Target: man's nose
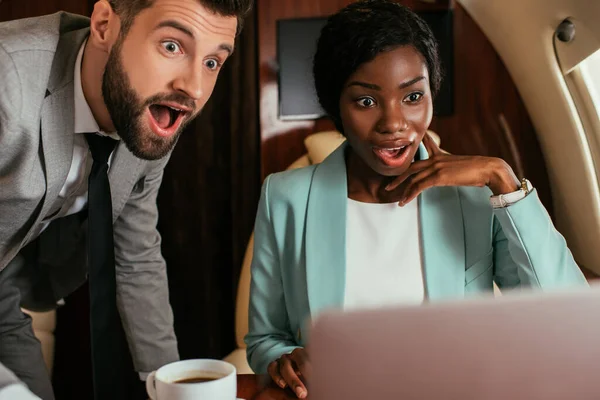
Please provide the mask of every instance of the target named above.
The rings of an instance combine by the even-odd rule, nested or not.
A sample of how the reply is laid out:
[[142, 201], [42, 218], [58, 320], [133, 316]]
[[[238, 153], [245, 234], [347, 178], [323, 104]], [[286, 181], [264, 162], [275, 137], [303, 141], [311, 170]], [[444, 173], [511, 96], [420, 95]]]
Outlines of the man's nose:
[[201, 99], [203, 95], [202, 78], [202, 72], [201, 68], [191, 68], [185, 73], [180, 75], [173, 83], [173, 88], [177, 91], [183, 93], [195, 101], [197, 101]]

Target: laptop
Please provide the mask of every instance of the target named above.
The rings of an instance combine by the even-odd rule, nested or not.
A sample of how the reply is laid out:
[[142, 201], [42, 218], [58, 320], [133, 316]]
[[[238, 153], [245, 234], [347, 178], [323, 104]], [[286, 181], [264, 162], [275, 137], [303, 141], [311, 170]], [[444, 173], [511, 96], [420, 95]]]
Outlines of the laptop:
[[475, 299], [406, 307], [344, 313], [332, 312], [322, 314], [315, 322], [311, 335], [310, 351], [313, 370], [309, 391], [311, 400], [396, 399], [408, 400], [413, 399], [525, 399], [529, 400], [600, 399], [600, 286], [560, 292], [515, 294], [494, 298]]

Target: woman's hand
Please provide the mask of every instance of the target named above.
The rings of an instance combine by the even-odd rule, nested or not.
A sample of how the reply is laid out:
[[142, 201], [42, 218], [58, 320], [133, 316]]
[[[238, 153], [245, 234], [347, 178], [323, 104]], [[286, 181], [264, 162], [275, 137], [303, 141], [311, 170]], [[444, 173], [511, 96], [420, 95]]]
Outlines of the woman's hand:
[[423, 138], [423, 143], [429, 154], [429, 159], [415, 162], [402, 174], [397, 177], [385, 188], [390, 192], [406, 181], [405, 186], [400, 197], [399, 205], [402, 206], [408, 203], [426, 189], [436, 186], [488, 186], [495, 195], [504, 194], [518, 190], [520, 184], [512, 169], [506, 162], [499, 158], [478, 156], [460, 156], [444, 153], [427, 133]]
[[308, 392], [304, 382], [304, 380], [310, 379], [311, 367], [307, 352], [304, 348], [297, 348], [290, 354], [284, 354], [278, 359], [270, 363], [268, 367], [268, 372], [272, 379], [279, 387], [284, 388], [288, 386], [292, 389], [298, 398], [306, 398]]

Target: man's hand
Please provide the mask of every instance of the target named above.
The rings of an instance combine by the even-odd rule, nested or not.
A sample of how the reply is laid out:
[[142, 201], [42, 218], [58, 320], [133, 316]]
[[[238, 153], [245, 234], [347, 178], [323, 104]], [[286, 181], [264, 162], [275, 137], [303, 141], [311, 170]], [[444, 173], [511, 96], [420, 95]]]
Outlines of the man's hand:
[[268, 368], [268, 372], [272, 379], [279, 387], [284, 388], [288, 386], [292, 389], [298, 398], [306, 398], [308, 393], [305, 384], [305, 380], [310, 380], [311, 368], [310, 361], [307, 353], [304, 348], [299, 348], [294, 350], [291, 354], [284, 354], [278, 359], [269, 364]]
[[495, 195], [510, 193], [518, 189], [520, 185], [518, 180], [510, 166], [504, 161], [498, 158], [477, 156], [460, 156], [448, 154], [442, 151], [428, 134], [424, 134], [423, 143], [430, 156], [427, 160], [416, 161], [402, 174], [397, 177], [385, 188], [390, 192], [406, 181], [404, 189], [400, 196], [399, 206], [404, 206], [426, 189], [437, 186], [488, 186]]

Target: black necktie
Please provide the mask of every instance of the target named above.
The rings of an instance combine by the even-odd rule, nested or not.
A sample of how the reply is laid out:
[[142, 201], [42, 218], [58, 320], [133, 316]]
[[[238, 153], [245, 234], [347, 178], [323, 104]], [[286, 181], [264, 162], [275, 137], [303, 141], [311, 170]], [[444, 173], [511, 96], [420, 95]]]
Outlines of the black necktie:
[[116, 303], [116, 284], [111, 192], [108, 177], [108, 159], [116, 144], [115, 140], [92, 133], [85, 135], [92, 153], [93, 163], [88, 182], [88, 254], [90, 305], [90, 324], [94, 394], [96, 400], [111, 400], [128, 398], [128, 382], [131, 378], [132, 370], [126, 341]]

